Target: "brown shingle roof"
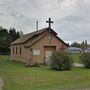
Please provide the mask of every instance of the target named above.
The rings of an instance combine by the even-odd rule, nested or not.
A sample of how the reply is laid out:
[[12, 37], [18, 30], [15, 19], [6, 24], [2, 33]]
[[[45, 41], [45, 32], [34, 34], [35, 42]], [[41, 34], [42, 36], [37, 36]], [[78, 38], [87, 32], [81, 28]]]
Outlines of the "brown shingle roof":
[[24, 43], [35, 35], [38, 35], [46, 31], [47, 30], [49, 29], [47, 28], [43, 28], [45, 29], [40, 29], [42, 30], [35, 31], [31, 33], [26, 34], [19, 38], [13, 42], [12, 41], [11, 45], [18, 44], [23, 44]]
[[[49, 30], [49, 28], [46, 28], [36, 31], [33, 32], [25, 35], [23, 36], [11, 43], [11, 45], [20, 44], [22, 44], [31, 39], [31, 41], [29, 41], [29, 43], [24, 46], [26, 47], [30, 47], [31, 46], [43, 37], [42, 33], [44, 33], [44, 32]], [[58, 37], [56, 32], [52, 29], [51, 30], [59, 40], [67, 46], [68, 46], [63, 40]], [[36, 38], [34, 37], [37, 36]]]
[[29, 42], [29, 43], [24, 46], [26, 47], [30, 47], [39, 40], [45, 35], [40, 34], [40, 35], [35, 38], [33, 38], [33, 40]]
[[[30, 47], [34, 44], [39, 40], [42, 38], [43, 38], [44, 35], [40, 34], [42, 35], [40, 35], [33, 39], [30, 43], [25, 45], [25, 47]], [[64, 44], [68, 47], [68, 44], [67, 44], [61, 39], [57, 36], [55, 37], [57, 38]]]

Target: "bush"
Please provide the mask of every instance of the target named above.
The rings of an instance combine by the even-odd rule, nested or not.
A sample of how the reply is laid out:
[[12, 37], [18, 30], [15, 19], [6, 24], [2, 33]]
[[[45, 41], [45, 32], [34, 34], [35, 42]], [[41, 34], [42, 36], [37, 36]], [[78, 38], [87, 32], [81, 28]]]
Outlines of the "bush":
[[56, 70], [71, 70], [72, 66], [72, 60], [69, 54], [65, 52], [56, 51], [52, 53], [50, 59], [50, 63], [51, 69]]
[[80, 58], [82, 62], [86, 68], [90, 68], [90, 53], [82, 53], [80, 57]]

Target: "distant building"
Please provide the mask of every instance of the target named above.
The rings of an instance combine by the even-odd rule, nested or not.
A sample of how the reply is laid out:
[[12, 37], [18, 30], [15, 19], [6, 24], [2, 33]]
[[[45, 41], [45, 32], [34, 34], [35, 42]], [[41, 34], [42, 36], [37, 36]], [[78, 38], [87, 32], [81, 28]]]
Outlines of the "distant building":
[[84, 48], [84, 52], [86, 52], [90, 53], [90, 48], [86, 48], [85, 50]]
[[70, 53], [80, 53], [81, 52], [81, 48], [73, 47], [68, 47], [65, 51], [69, 52]]

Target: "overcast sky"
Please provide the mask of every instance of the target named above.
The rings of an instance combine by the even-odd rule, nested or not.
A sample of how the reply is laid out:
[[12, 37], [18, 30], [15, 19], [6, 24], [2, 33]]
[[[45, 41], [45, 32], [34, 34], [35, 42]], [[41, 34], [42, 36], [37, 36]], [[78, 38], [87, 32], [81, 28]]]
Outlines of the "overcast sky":
[[54, 22], [52, 25], [52, 29], [53, 29], [57, 32], [59, 37], [65, 41], [68, 42], [79, 41], [79, 42], [84, 40], [88, 40], [89, 43], [90, 41], [90, 0], [0, 0], [0, 26], [2, 26], [8, 28], [13, 27], [20, 31], [20, 30], [24, 32], [24, 33], [28, 33], [36, 30], [35, 22], [38, 21], [39, 21], [39, 29], [47, 27], [46, 21], [46, 19], [47, 21], [50, 16]]

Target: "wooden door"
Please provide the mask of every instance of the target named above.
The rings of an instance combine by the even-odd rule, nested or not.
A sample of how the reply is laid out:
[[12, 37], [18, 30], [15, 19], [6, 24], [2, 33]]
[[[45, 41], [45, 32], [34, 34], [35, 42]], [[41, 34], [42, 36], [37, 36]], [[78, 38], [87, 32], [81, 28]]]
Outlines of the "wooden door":
[[50, 57], [52, 53], [52, 51], [45, 51], [45, 64], [48, 64], [49, 62]]
[[45, 64], [49, 64], [50, 57], [52, 53], [52, 52], [56, 50], [56, 47], [54, 46], [46, 46], [44, 47], [45, 57], [45, 61], [44, 59], [45, 63]]

